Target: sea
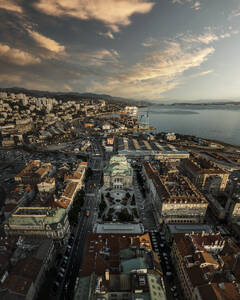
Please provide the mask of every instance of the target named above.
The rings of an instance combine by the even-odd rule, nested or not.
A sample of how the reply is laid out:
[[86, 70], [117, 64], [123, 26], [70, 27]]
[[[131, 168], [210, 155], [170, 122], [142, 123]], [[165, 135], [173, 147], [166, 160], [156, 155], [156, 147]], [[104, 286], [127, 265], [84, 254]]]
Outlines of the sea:
[[141, 123], [146, 124], [149, 122], [150, 126], [155, 128], [154, 132], [172, 132], [189, 135], [221, 141], [231, 144], [240, 146], [240, 105], [229, 106], [227, 105], [188, 105], [184, 106], [180, 105], [169, 105], [165, 106], [157, 105], [139, 108], [138, 116]]

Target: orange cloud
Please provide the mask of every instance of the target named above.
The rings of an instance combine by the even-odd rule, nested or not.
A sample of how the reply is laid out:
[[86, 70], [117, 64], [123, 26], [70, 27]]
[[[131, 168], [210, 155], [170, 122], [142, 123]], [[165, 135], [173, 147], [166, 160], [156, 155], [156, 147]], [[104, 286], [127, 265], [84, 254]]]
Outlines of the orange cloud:
[[47, 37], [35, 31], [33, 31], [29, 29], [28, 31], [30, 35], [41, 47], [53, 52], [58, 53], [62, 53], [62, 55], [65, 51], [65, 46], [60, 45], [59, 43], [54, 40]]
[[218, 36], [217, 36], [213, 33], [207, 33], [209, 34], [205, 34], [198, 37], [198, 40], [203, 43], [208, 44], [214, 41], [217, 41], [219, 39]]
[[198, 43], [209, 44], [215, 41], [218, 41], [220, 37], [223, 38], [227, 37], [227, 33], [225, 36], [225, 34], [220, 36], [216, 35], [215, 33], [211, 32], [211, 29], [208, 29], [208, 32], [199, 35], [185, 34], [180, 34], [179, 36], [181, 40], [187, 43]]
[[100, 66], [105, 64], [106, 63], [111, 62], [109, 63], [117, 62], [118, 60], [119, 55], [117, 51], [113, 49], [111, 50], [104, 49], [95, 51], [90, 52], [86, 52], [78, 53], [75, 57], [75, 59], [79, 59], [79, 63], [83, 64], [86, 63], [87, 65], [91, 65]]
[[108, 32], [99, 32], [98, 34], [101, 36], [103, 36], [107, 38], [114, 39], [114, 36], [112, 32], [110, 31], [106, 31]]
[[162, 97], [165, 92], [171, 90], [181, 83], [181, 75], [186, 71], [193, 68], [198, 67], [207, 60], [209, 55], [213, 54], [215, 50], [211, 47], [200, 49], [193, 49], [183, 48], [178, 42], [165, 42], [166, 48], [161, 51], [153, 51], [147, 54], [147, 55], [143, 61], [136, 64], [130, 68], [112, 76], [104, 84], [95, 82], [92, 83], [93, 91], [101, 93], [110, 93], [114, 95], [137, 98], [145, 98], [154, 99]]
[[21, 6], [18, 5], [18, 1], [14, 0], [0, 0], [0, 9], [4, 9], [10, 11], [10, 12], [23, 13], [23, 11], [21, 7]]
[[151, 10], [155, 3], [144, 0], [67, 0], [41, 0], [34, 5], [37, 9], [49, 15], [59, 16], [71, 16], [82, 20], [95, 19], [101, 21], [109, 27], [112, 31], [117, 32], [119, 31], [119, 26], [126, 26], [131, 23], [130, 18], [134, 13], [143, 14], [147, 13]]
[[41, 60], [27, 52], [20, 50], [21, 49], [12, 48], [5, 44], [0, 43], [0, 59], [4, 61], [5, 62], [7, 62], [22, 66], [25, 65], [33, 64], [37, 64], [41, 62]]

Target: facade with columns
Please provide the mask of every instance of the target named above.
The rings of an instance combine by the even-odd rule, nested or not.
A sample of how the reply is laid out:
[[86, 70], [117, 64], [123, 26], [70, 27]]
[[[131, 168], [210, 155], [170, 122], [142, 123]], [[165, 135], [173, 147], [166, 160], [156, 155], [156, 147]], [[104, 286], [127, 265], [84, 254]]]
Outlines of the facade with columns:
[[133, 171], [131, 166], [127, 160], [125, 156], [113, 156], [110, 160], [108, 164], [105, 168], [104, 171], [104, 186], [106, 187], [110, 187], [116, 189], [121, 189], [129, 187], [133, 186], [132, 185], [133, 175]]

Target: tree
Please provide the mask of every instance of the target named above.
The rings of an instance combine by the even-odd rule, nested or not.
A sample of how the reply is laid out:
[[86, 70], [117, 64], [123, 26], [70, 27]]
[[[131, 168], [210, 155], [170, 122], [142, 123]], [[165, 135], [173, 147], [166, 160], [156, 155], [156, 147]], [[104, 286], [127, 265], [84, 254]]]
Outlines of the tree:
[[131, 204], [132, 206], [136, 205], [135, 196], [133, 193]]
[[99, 205], [99, 209], [102, 214], [107, 206], [104, 200], [101, 200], [100, 204]]
[[129, 199], [131, 195], [130, 194], [128, 191], [126, 194], [126, 198]]
[[112, 215], [108, 213], [106, 221], [112, 221]]
[[141, 191], [143, 195], [144, 198], [146, 198], [146, 193], [144, 188], [142, 188]]
[[133, 216], [129, 214], [127, 209], [125, 207], [118, 215], [120, 221], [133, 221]]
[[71, 208], [68, 214], [68, 217], [70, 225], [74, 225], [74, 224], [78, 223], [78, 215], [84, 203], [84, 199], [85, 193], [83, 190], [79, 190], [76, 195], [73, 201], [72, 207]]
[[93, 172], [91, 168], [89, 167], [88, 167], [85, 174], [85, 180], [86, 182], [89, 178], [90, 177], [92, 176]]

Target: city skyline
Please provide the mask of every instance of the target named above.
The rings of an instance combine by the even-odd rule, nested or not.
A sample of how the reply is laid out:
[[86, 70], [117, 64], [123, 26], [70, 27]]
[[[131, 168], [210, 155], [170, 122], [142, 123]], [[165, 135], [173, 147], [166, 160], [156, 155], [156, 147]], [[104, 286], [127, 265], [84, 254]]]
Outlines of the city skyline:
[[0, 87], [19, 86], [30, 89], [57, 91], [90, 92], [143, 100], [157, 100], [161, 101], [172, 100], [220, 99], [240, 100], [240, 90], [238, 82], [239, 72], [238, 68], [240, 40], [240, 6], [237, 0], [214, 0], [210, 3], [205, 0], [120, 0], [97, 1], [77, 0], [66, 1], [58, 0], [42, 0], [34, 1], [0, 0], [1, 29], [0, 34]]

